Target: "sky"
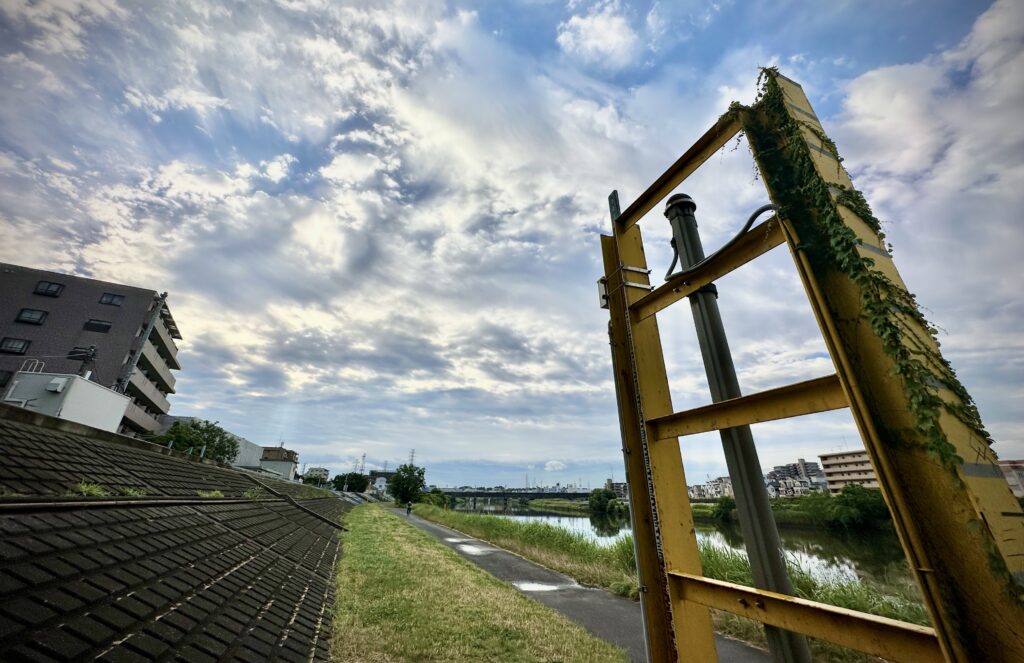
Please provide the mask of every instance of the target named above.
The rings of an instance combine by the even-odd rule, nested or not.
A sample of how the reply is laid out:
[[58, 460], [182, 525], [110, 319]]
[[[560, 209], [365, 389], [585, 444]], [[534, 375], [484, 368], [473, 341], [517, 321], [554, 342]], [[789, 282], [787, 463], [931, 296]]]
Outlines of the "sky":
[[[1024, 3], [953, 0], [570, 2], [336, 2], [324, 0], [147, 3], [116, 0], [2, 0], [0, 18], [0, 260], [165, 291], [183, 337], [173, 414], [205, 417], [256, 443], [293, 447], [303, 463], [347, 472], [364, 452], [369, 470], [414, 459], [437, 485], [596, 485], [624, 475], [604, 311], [598, 307], [599, 233], [610, 231], [606, 196], [616, 188], [625, 207], [735, 101], [752, 102], [759, 66], [774, 66], [801, 83], [892, 243], [897, 267], [939, 330], [942, 349], [975, 399], [1001, 458], [1024, 458], [1024, 352], [1020, 214], [1024, 206]], [[720, 305], [744, 393], [834, 372], [787, 252], [781, 247], [719, 282]], [[743, 142], [724, 149], [679, 190], [693, 195], [706, 252], [729, 240], [752, 210], [768, 200]], [[763, 468], [862, 445], [847, 411], [753, 426]], [[710, 402], [688, 306], [658, 314], [676, 411]], [[713, 433], [681, 440], [686, 475], [692, 484], [726, 473], [720, 442]], [[669, 229], [659, 206], [642, 221], [651, 268], [662, 275], [670, 262]]]

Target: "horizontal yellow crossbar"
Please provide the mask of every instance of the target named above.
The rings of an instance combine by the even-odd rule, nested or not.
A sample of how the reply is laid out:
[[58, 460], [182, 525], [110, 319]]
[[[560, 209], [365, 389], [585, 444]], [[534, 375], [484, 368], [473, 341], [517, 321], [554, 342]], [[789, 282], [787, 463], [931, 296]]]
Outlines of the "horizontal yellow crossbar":
[[632, 203], [615, 221], [620, 226], [619, 233], [623, 233], [635, 224], [648, 212], [718, 150], [740, 131], [741, 127], [739, 120], [722, 118], [695, 143]]
[[724, 429], [843, 408], [849, 405], [836, 375], [830, 375], [704, 406], [648, 420], [653, 439], [658, 440]]
[[682, 280], [673, 280], [664, 284], [634, 303], [630, 307], [634, 323], [644, 319], [666, 308], [772, 249], [785, 241], [778, 219], [774, 216], [767, 221], [748, 231], [734, 244], [711, 257], [690, 276]]
[[682, 600], [728, 612], [773, 626], [800, 633], [896, 662], [928, 663], [944, 661], [934, 630], [930, 628], [837, 607], [800, 598], [675, 571], [668, 571], [671, 581], [679, 586]]

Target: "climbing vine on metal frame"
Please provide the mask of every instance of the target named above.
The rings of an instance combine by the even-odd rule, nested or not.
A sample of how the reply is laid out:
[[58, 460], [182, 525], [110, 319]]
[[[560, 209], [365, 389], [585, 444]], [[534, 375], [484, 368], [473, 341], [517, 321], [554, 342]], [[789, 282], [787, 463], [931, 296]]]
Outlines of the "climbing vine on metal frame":
[[[765, 180], [776, 193], [784, 213], [801, 228], [801, 242], [818, 244], [824, 250], [815, 253], [852, 280], [860, 289], [861, 315], [882, 342], [884, 351], [895, 363], [894, 371], [904, 382], [908, 409], [914, 418], [916, 431], [922, 435], [926, 451], [951, 470], [964, 462], [939, 425], [940, 414], [944, 410], [955, 416], [989, 444], [993, 441], [983, 427], [977, 408], [950, 365], [930, 344], [937, 346], [936, 329], [925, 319], [914, 296], [874, 268], [875, 261], [859, 254], [859, 238], [842, 220], [839, 210], [840, 205], [857, 215], [872, 229], [881, 243], [884, 239], [880, 223], [859, 190], [826, 185], [817, 172], [801, 128], [809, 128], [839, 163], [841, 159], [834, 143], [815, 126], [794, 119], [787, 110], [775, 68], [765, 68], [760, 75], [758, 96], [753, 108], [733, 103], [726, 115], [745, 115], [745, 119], [755, 119], [754, 111], [764, 114], [775, 131], [785, 138], [777, 145], [772, 133], [754, 121], [744, 121], [744, 128]], [[947, 403], [937, 394], [940, 387], [948, 387], [957, 397], [960, 403]]]

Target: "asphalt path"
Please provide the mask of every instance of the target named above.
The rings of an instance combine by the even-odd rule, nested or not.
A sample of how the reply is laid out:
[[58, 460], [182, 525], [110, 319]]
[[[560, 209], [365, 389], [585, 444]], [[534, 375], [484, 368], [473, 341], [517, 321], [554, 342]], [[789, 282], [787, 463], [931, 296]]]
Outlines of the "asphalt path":
[[[392, 509], [392, 511], [492, 575], [513, 585], [520, 591], [541, 603], [556, 610], [591, 633], [626, 650], [632, 661], [646, 661], [641, 610], [638, 602], [614, 595], [602, 589], [583, 587], [570, 577], [537, 564], [485, 541], [470, 537], [462, 533], [415, 516], [406, 516], [404, 509]], [[719, 660], [723, 663], [766, 663], [771, 660], [767, 652], [728, 638], [716, 635], [716, 646]]]

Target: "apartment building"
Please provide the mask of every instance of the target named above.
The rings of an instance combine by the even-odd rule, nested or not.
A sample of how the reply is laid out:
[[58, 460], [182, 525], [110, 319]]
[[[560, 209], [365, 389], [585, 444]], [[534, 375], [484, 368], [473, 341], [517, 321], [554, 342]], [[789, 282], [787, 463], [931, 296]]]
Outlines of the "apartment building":
[[802, 458], [798, 458], [797, 462], [778, 466], [774, 466], [773, 470], [767, 473], [766, 477], [771, 481], [779, 481], [783, 479], [801, 479], [809, 481], [816, 477], [822, 477], [824, 476], [818, 463], [814, 462], [808, 462]]
[[17, 371], [26, 370], [88, 375], [90, 380], [123, 393], [132, 398], [117, 432], [129, 434], [151, 433], [160, 429], [157, 417], [170, 411], [169, 395], [175, 392], [175, 370], [180, 370], [175, 343], [181, 336], [166, 303], [166, 296], [151, 290], [8, 264], [0, 262], [0, 392], [6, 389]]
[[818, 455], [826, 480], [828, 489], [831, 494], [836, 494], [842, 491], [844, 486], [852, 483], [861, 485], [867, 488], [879, 489], [878, 481], [865, 449], [855, 451], [844, 451]]

